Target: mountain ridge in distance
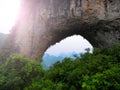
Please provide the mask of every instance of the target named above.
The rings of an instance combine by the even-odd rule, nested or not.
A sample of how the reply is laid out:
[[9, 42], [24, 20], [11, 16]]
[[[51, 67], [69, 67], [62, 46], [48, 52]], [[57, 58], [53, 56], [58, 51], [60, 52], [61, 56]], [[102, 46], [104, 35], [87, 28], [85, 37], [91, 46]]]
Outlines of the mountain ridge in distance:
[[42, 64], [44, 69], [49, 69], [51, 65], [52, 66], [55, 62], [59, 61], [62, 62], [63, 59], [67, 57], [74, 58], [75, 58], [74, 55], [77, 55], [79, 56], [84, 53], [77, 53], [73, 51], [74, 52], [66, 53], [61, 53], [58, 55], [52, 55], [48, 53], [45, 53], [42, 59]]

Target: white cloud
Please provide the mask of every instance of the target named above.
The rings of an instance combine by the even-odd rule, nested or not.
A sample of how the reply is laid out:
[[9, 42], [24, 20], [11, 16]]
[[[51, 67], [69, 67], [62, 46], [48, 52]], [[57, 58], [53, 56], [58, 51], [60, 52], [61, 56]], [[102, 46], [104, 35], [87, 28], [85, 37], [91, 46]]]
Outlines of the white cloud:
[[50, 54], [53, 55], [58, 55], [62, 53], [64, 53], [77, 52], [75, 53], [85, 52], [86, 47], [87, 48], [90, 48], [92, 51], [93, 48], [91, 44], [85, 39], [79, 35], [76, 35], [69, 37], [63, 40], [59, 43], [57, 43], [49, 48], [49, 49], [45, 52]]

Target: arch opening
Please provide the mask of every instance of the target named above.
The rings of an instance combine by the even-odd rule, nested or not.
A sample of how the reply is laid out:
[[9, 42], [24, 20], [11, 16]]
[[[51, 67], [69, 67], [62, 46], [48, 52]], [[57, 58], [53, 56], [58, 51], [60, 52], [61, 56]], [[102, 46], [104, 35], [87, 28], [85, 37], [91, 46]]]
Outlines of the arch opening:
[[45, 52], [42, 58], [42, 63], [44, 68], [47, 69], [56, 62], [59, 61], [61, 61], [66, 57], [74, 58], [74, 55], [80, 55], [86, 52], [86, 50], [84, 49], [88, 48], [90, 49], [90, 53], [94, 52], [93, 51], [93, 47], [88, 40], [87, 40], [80, 35], [73, 35], [68, 37], [67, 37], [58, 42], [53, 45], [50, 46]]

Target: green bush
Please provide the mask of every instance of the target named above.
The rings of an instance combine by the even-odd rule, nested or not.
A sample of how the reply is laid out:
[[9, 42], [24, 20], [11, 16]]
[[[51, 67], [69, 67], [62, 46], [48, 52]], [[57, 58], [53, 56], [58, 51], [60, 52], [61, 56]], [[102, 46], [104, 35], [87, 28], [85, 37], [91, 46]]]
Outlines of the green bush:
[[28, 59], [18, 55], [12, 55], [11, 57], [7, 59], [5, 64], [1, 67], [2, 69], [0, 70], [0, 74], [1, 78], [0, 79], [0, 83], [1, 85], [0, 90], [21, 90], [26, 86], [32, 83], [33, 81], [33, 80], [42, 78], [44, 76], [44, 72], [40, 64], [39, 64]]
[[92, 54], [88, 52], [79, 56], [74, 56], [77, 58], [74, 60], [70, 58], [66, 58], [61, 62], [57, 62], [48, 70], [44, 70], [42, 67], [42, 65], [26, 58], [18, 55], [13, 55], [7, 59], [5, 63], [0, 66], [0, 90], [120, 90], [120, 45], [117, 45], [112, 48], [108, 49], [95, 49], [93, 53]]

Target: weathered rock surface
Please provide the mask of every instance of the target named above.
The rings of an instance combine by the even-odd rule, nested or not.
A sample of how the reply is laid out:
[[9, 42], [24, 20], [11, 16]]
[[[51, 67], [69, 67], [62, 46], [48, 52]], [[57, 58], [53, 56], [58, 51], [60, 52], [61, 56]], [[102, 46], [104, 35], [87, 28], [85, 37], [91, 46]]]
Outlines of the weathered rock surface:
[[8, 35], [6, 34], [0, 33], [0, 51], [2, 47], [4, 43], [4, 42]]
[[85, 38], [95, 47], [103, 48], [106, 47], [110, 47], [116, 42], [120, 40], [120, 0], [22, 0], [21, 10], [18, 21], [17, 22], [15, 27], [11, 34], [11, 35], [15, 35], [15, 36], [12, 42], [14, 43], [15, 52], [23, 55], [30, 58], [35, 59], [42, 56], [46, 49], [51, 45], [61, 40], [66, 37], [76, 34], [81, 35]]

